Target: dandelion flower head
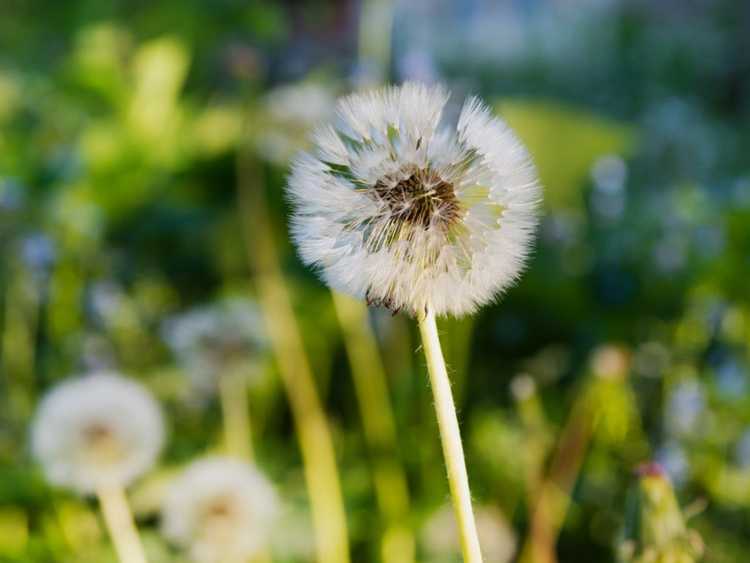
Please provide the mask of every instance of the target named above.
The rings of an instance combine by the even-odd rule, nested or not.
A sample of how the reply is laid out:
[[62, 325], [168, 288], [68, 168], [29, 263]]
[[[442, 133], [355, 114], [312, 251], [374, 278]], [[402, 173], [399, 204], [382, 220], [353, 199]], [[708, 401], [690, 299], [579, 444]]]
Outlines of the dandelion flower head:
[[187, 550], [191, 559], [199, 563], [217, 563], [225, 561], [248, 561], [267, 545], [270, 533], [277, 511], [278, 500], [271, 484], [261, 473], [250, 464], [230, 458], [212, 457], [193, 462], [175, 482], [168, 491], [162, 510], [162, 529], [166, 537], [177, 545]]
[[292, 233], [303, 261], [317, 268], [325, 282], [332, 287], [395, 311], [404, 310], [417, 315], [429, 307], [437, 314], [463, 315], [492, 300], [520, 276], [535, 232], [540, 190], [530, 156], [512, 131], [476, 97], [465, 101], [455, 126], [444, 124], [443, 111], [449, 97], [444, 88], [410, 83], [398, 86], [348, 96], [338, 101], [334, 123], [316, 130], [313, 149], [295, 160], [287, 187], [294, 209]]
[[195, 308], [168, 320], [165, 324], [163, 332], [166, 342], [175, 355], [179, 363], [191, 379], [193, 389], [206, 394], [210, 394], [216, 391], [216, 378], [223, 375], [247, 374], [253, 371], [263, 354], [267, 344], [261, 314], [255, 302], [249, 299], [237, 297], [228, 297], [213, 303]]
[[146, 472], [154, 465], [164, 441], [164, 423], [158, 403], [143, 386], [132, 380], [111, 372], [99, 372], [65, 381], [51, 390], [39, 406], [31, 431], [32, 449], [34, 456], [42, 465], [48, 480], [53, 484], [69, 487], [83, 494], [90, 494], [101, 488], [113, 486], [123, 487]]

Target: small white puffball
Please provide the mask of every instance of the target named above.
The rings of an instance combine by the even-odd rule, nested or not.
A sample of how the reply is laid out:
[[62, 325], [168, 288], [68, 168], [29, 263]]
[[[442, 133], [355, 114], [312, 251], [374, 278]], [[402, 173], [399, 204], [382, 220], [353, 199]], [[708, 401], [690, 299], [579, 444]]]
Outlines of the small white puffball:
[[[475, 511], [475, 517], [483, 555], [485, 563], [508, 563], [512, 561], [517, 547], [517, 539], [513, 530], [502, 513], [498, 508], [490, 506], [478, 506]], [[428, 562], [441, 563], [453, 560], [461, 552], [460, 542], [453, 509], [449, 506], [444, 506], [433, 514], [426, 523], [422, 531], [421, 538], [426, 551], [429, 555]]]
[[114, 486], [124, 487], [153, 467], [162, 447], [165, 433], [162, 415], [159, 405], [146, 388], [135, 381], [112, 372], [100, 372], [64, 381], [49, 392], [38, 407], [31, 431], [32, 453], [41, 464], [48, 480], [54, 484], [71, 488], [83, 494], [90, 494], [101, 488]]
[[338, 101], [335, 120], [314, 135], [314, 148], [295, 159], [286, 189], [294, 210], [291, 231], [302, 260], [315, 268], [330, 287], [395, 311], [402, 310], [418, 315], [429, 306], [436, 314], [464, 315], [493, 300], [520, 277], [534, 238], [541, 192], [530, 156], [516, 135], [477, 98], [467, 99], [455, 124], [444, 123], [443, 110], [450, 96], [443, 88], [407, 83], [399, 87], [390, 87], [348, 96]]
[[165, 537], [185, 550], [193, 561], [200, 563], [220, 563], [226, 561], [247, 561], [268, 546], [270, 533], [278, 511], [278, 500], [272, 485], [264, 475], [252, 465], [236, 459], [219, 457], [211, 457], [193, 462], [176, 480], [168, 491], [162, 510], [162, 530]]
[[255, 301], [242, 297], [226, 297], [215, 302], [197, 307], [175, 316], [165, 322], [162, 330], [165, 341], [173, 352], [179, 364], [188, 376], [193, 391], [209, 396], [215, 393], [217, 388], [216, 378], [227, 375], [249, 376], [257, 369], [264, 355], [267, 344], [262, 316]]
[[279, 86], [266, 93], [262, 101], [264, 114], [258, 118], [259, 126], [256, 141], [258, 150], [267, 160], [280, 165], [287, 165], [297, 152], [309, 146], [308, 138], [310, 130], [332, 116], [336, 100], [332, 90], [323, 84], [308, 80]]

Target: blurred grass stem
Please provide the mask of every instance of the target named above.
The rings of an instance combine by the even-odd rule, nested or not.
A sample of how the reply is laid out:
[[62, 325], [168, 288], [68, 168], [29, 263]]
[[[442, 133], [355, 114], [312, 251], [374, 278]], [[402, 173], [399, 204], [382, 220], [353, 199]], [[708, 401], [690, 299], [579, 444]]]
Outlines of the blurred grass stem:
[[246, 379], [239, 374], [223, 374], [219, 378], [219, 392], [223, 418], [225, 447], [228, 454], [234, 457], [249, 461], [254, 461], [254, 453], [252, 443], [252, 434], [247, 393]]
[[319, 563], [350, 563], [345, 511], [331, 432], [319, 398], [311, 368], [304, 347], [301, 333], [295, 317], [289, 292], [280, 265], [264, 192], [265, 187], [260, 167], [249, 150], [241, 147], [239, 151], [237, 168], [239, 205], [249, 259], [254, 270], [259, 299], [284, 388], [288, 398], [301, 450], [316, 537], [317, 556]]
[[540, 485], [531, 519], [529, 536], [520, 560], [524, 563], [556, 563], [555, 546], [570, 503], [570, 497], [584, 460], [594, 429], [593, 421], [590, 412], [590, 403], [583, 397], [575, 403], [561, 435], [550, 464], [547, 476]]
[[122, 487], [103, 487], [96, 492], [109, 534], [120, 562], [125, 563], [146, 563], [147, 561], [129, 505], [125, 492]]
[[459, 426], [448, 375], [440, 344], [434, 312], [428, 308], [426, 312], [419, 315], [418, 322], [435, 403], [435, 407], [450, 489], [453, 502], [463, 556], [464, 563], [482, 563], [482, 558], [477, 529], [473, 512], [469, 484]]
[[16, 426], [22, 427], [25, 421], [30, 415], [33, 403], [36, 335], [38, 329], [39, 313], [39, 293], [29, 273], [19, 266], [17, 275], [11, 278], [5, 297], [4, 328], [0, 342], [0, 373], [5, 375], [7, 410]]
[[359, 60], [361, 65], [365, 65], [365, 73], [370, 72], [369, 76], [365, 75], [368, 81], [373, 85], [380, 83], [387, 79], [388, 67], [391, 57], [391, 44], [393, 20], [393, 0], [365, 0], [361, 5], [361, 9], [359, 29]]
[[373, 332], [368, 323], [368, 311], [364, 304], [350, 297], [333, 291], [332, 295], [335, 308], [342, 330], [352, 373], [356, 397], [358, 402], [368, 448], [374, 457], [373, 468], [376, 499], [386, 525], [382, 542], [382, 559], [384, 563], [410, 563], [414, 562], [415, 538], [407, 523], [409, 512], [409, 494], [405, 472], [397, 456], [397, 443], [393, 410], [389, 397], [385, 371]]
[[[223, 418], [225, 449], [228, 455], [253, 463], [255, 462], [255, 454], [252, 439], [252, 427], [249, 412], [247, 381], [243, 374], [237, 373], [232, 373], [219, 376], [219, 392]], [[263, 550], [260, 554], [253, 558], [250, 563], [269, 563], [272, 559], [268, 550]]]

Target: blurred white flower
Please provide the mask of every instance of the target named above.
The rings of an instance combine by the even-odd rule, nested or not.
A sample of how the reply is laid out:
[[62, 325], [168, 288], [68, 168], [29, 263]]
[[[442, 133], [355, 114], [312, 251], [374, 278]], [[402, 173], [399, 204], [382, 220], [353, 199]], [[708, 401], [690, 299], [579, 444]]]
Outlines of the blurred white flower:
[[522, 373], [517, 375], [512, 379], [510, 384], [511, 392], [515, 400], [520, 401], [524, 401], [532, 397], [536, 392], [536, 382], [528, 373]]
[[[483, 556], [485, 563], [510, 563], [516, 551], [517, 540], [514, 532], [502, 513], [498, 508], [490, 506], [478, 506], [475, 511], [475, 515]], [[445, 506], [433, 514], [425, 524], [421, 535], [423, 546], [430, 557], [429, 561], [433, 562], [452, 561], [454, 557], [460, 554], [461, 550], [453, 509], [449, 506]]]
[[179, 363], [191, 379], [194, 389], [204, 394], [213, 394], [216, 390], [216, 378], [225, 375], [250, 375], [257, 366], [261, 355], [266, 348], [266, 341], [261, 314], [255, 302], [245, 298], [234, 297], [224, 299], [212, 304], [196, 308], [170, 319], [165, 323], [163, 333], [165, 340], [175, 355]]
[[335, 100], [333, 92], [325, 85], [313, 82], [303, 82], [278, 87], [268, 92], [264, 98], [265, 115], [262, 121], [269, 120], [257, 139], [258, 149], [265, 158], [278, 164], [286, 165], [297, 152], [307, 147], [308, 134], [314, 127], [328, 120], [332, 116]]
[[164, 442], [164, 425], [159, 405], [147, 390], [135, 381], [110, 372], [101, 372], [63, 382], [52, 390], [40, 404], [32, 428], [32, 451], [43, 467], [48, 480], [57, 485], [66, 486], [85, 494], [92, 493], [101, 488], [112, 486], [123, 487], [150, 469], [154, 464]]
[[247, 561], [267, 547], [271, 530], [278, 511], [278, 501], [271, 484], [259, 471], [250, 464], [230, 458], [213, 457], [193, 462], [169, 489], [162, 510], [162, 529], [165, 536], [177, 545], [187, 550], [191, 559], [199, 563], [221, 563], [227, 561]]
[[607, 344], [596, 348], [592, 354], [590, 362], [592, 372], [594, 375], [603, 379], [616, 380], [620, 380], [627, 376], [630, 366], [630, 352], [623, 346], [612, 344]]
[[438, 314], [464, 314], [491, 300], [518, 278], [527, 257], [537, 222], [537, 207], [541, 194], [528, 153], [507, 125], [496, 117], [476, 98], [466, 100], [455, 128], [441, 127], [441, 116], [449, 95], [443, 88], [411, 83], [346, 97], [338, 102], [335, 124], [317, 130], [314, 150], [297, 158], [287, 188], [295, 209], [291, 231], [304, 261], [317, 267], [329, 286], [396, 311], [402, 309], [414, 314], [429, 306]]

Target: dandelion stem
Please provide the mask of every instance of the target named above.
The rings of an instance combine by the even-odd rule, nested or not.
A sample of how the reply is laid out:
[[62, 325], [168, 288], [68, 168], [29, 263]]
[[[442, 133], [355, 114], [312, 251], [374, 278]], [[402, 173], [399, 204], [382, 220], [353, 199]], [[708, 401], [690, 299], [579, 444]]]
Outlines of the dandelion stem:
[[386, 521], [381, 550], [383, 563], [413, 563], [415, 548], [414, 535], [407, 523], [409, 512], [409, 494], [405, 472], [397, 457], [396, 433], [392, 406], [388, 394], [388, 388], [385, 371], [374, 335], [368, 323], [367, 308], [360, 302], [340, 293], [332, 292], [335, 309], [341, 325], [354, 383], [355, 392], [361, 414], [367, 445], [374, 457], [373, 466], [375, 493], [379, 509]]
[[249, 415], [246, 380], [239, 374], [232, 373], [219, 376], [219, 392], [223, 418], [225, 447], [228, 454], [249, 461], [253, 461], [254, 455], [252, 444], [251, 422]]
[[120, 487], [101, 487], [97, 492], [99, 503], [112, 541], [120, 563], [146, 563], [147, 561], [129, 505], [124, 490]]
[[[255, 461], [255, 455], [252, 442], [252, 430], [247, 392], [247, 381], [240, 373], [231, 373], [219, 376], [219, 391], [223, 417], [225, 448], [228, 455], [251, 462]], [[264, 549], [248, 563], [269, 563], [272, 559], [268, 549]]]
[[477, 530], [473, 512], [469, 484], [457, 416], [447, 371], [440, 344], [434, 311], [429, 309], [417, 317], [435, 403], [435, 407], [447, 472], [450, 491], [452, 496], [464, 561], [466, 563], [482, 563], [482, 558]]
[[256, 286], [273, 350], [290, 407], [300, 445], [316, 537], [317, 558], [320, 563], [349, 563], [349, 548], [344, 505], [331, 433], [316, 387], [310, 364], [303, 346], [302, 336], [293, 311], [291, 300], [280, 266], [264, 194], [264, 186], [259, 169], [252, 156], [241, 149], [238, 159], [238, 196], [250, 261], [255, 271]]

